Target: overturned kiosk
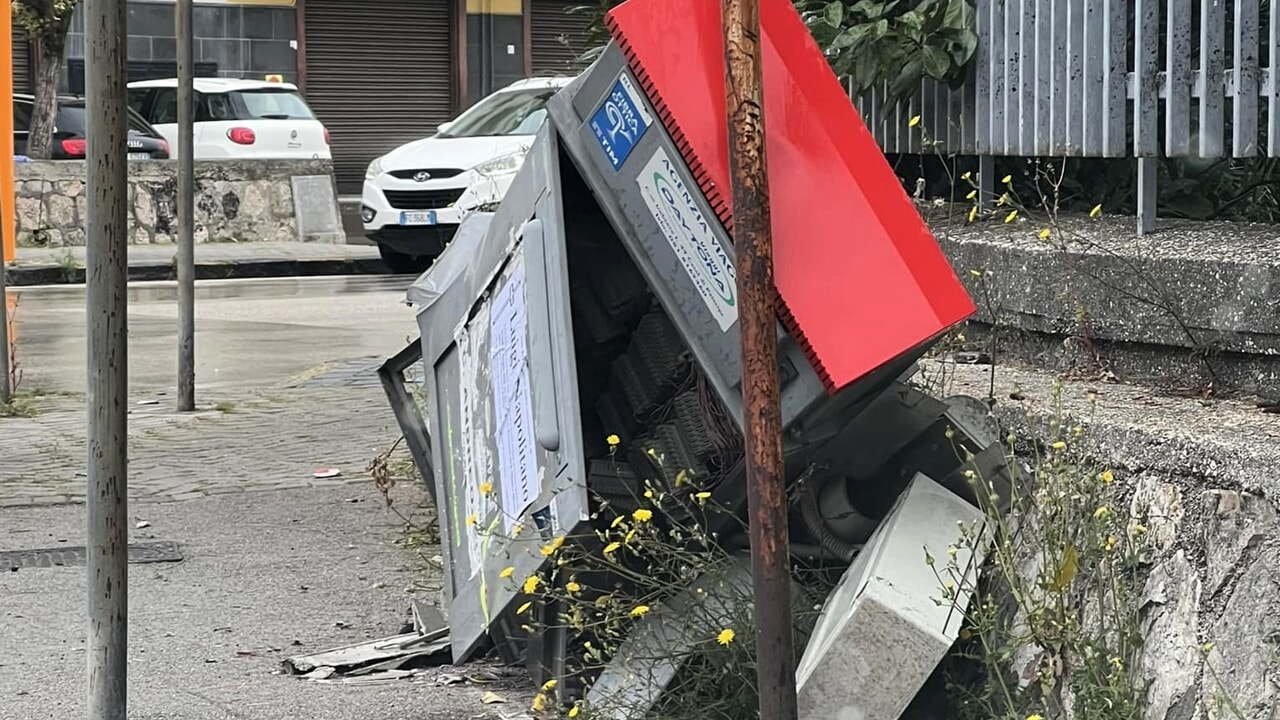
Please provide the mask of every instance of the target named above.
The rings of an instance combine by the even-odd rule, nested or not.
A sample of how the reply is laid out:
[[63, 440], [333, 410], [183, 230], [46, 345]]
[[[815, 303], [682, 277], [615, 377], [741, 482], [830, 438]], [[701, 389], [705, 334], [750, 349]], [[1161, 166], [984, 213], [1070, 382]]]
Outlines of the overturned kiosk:
[[[446, 573], [445, 606], [454, 663], [494, 652], [509, 663], [524, 662], [542, 689], [539, 706], [636, 719], [654, 711], [708, 636], [749, 609], [750, 548], [746, 539], [741, 386], [720, 9], [716, 0], [630, 0], [608, 13], [611, 41], [593, 66], [550, 100], [547, 120], [497, 211], [469, 215], [442, 256], [409, 289], [422, 337], [383, 366], [384, 383], [412, 454], [438, 508]], [[986, 405], [970, 397], [933, 398], [914, 383], [918, 361], [938, 339], [975, 311], [971, 301], [789, 0], [761, 0], [764, 95], [777, 289], [779, 368], [794, 558], [834, 576], [821, 595], [797, 586], [798, 603], [822, 608], [806, 631], [797, 677], [802, 718], [898, 718], [957, 636], [963, 592], [938, 603], [940, 582], [924, 553], [945, 556], [981, 523], [990, 495], [971, 481], [976, 474], [998, 485], [1009, 471]], [[635, 545], [639, 523], [647, 534], [664, 521], [683, 558], [674, 571]], [[629, 613], [594, 612], [670, 569], [669, 579], [632, 596]], [[420, 360], [424, 371], [420, 406], [405, 387], [404, 372]], [[969, 543], [958, 559], [964, 573], [981, 564], [982, 543]], [[711, 553], [734, 560], [713, 573], [695, 559]], [[570, 604], [578, 596], [591, 597], [586, 617]]]

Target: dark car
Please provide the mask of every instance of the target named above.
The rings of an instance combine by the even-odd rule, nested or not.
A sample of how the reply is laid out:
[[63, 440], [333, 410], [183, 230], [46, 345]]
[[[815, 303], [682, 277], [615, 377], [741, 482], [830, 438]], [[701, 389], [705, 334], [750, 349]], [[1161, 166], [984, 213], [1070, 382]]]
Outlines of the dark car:
[[[58, 98], [51, 158], [60, 160], [85, 159], [87, 150], [87, 114], [84, 97], [62, 96]], [[169, 159], [170, 149], [162, 135], [133, 110], [129, 108], [127, 147], [122, 149], [130, 159]], [[15, 154], [26, 155], [33, 106], [33, 96], [14, 94], [14, 104]]]

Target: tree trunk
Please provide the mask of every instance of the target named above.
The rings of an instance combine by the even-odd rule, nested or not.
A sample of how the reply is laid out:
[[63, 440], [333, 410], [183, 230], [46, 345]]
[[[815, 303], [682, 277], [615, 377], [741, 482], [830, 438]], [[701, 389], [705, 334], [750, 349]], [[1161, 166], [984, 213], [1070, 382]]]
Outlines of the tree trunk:
[[65, 37], [65, 31], [57, 42], [44, 42], [35, 57], [34, 100], [26, 155], [33, 159], [47, 159], [51, 157], [61, 67]]

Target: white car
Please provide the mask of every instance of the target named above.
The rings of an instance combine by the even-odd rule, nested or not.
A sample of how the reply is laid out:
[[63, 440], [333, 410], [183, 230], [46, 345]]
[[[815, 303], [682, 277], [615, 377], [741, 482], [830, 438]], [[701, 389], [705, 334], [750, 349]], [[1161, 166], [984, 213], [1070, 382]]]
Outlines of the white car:
[[[313, 113], [293, 84], [240, 79], [196, 78], [194, 82], [195, 103], [194, 126], [194, 155], [197, 160], [212, 159], [330, 159], [329, 133]], [[129, 105], [151, 123], [167, 140], [174, 158], [178, 157], [177, 79], [172, 78], [134, 82], [128, 85]]]
[[422, 269], [442, 251], [467, 213], [500, 203], [546, 117], [546, 102], [573, 79], [569, 77], [521, 80], [486, 97], [451, 122], [440, 125], [435, 136], [408, 143], [370, 162], [363, 185], [361, 214], [366, 236], [378, 245], [384, 261], [393, 272], [416, 272]]

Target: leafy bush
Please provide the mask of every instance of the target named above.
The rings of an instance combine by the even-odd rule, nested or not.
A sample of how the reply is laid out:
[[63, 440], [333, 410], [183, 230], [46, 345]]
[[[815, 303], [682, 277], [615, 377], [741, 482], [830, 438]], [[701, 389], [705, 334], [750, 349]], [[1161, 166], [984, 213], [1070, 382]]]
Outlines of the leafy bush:
[[919, 86], [921, 79], [927, 77], [956, 86], [963, 80], [965, 68], [974, 55], [977, 45], [974, 12], [966, 0], [861, 0], [850, 5], [840, 0], [825, 2], [808, 0], [797, 5], [816, 40], [825, 51], [837, 75], [850, 78], [861, 88], [887, 86], [890, 96], [900, 98]]

